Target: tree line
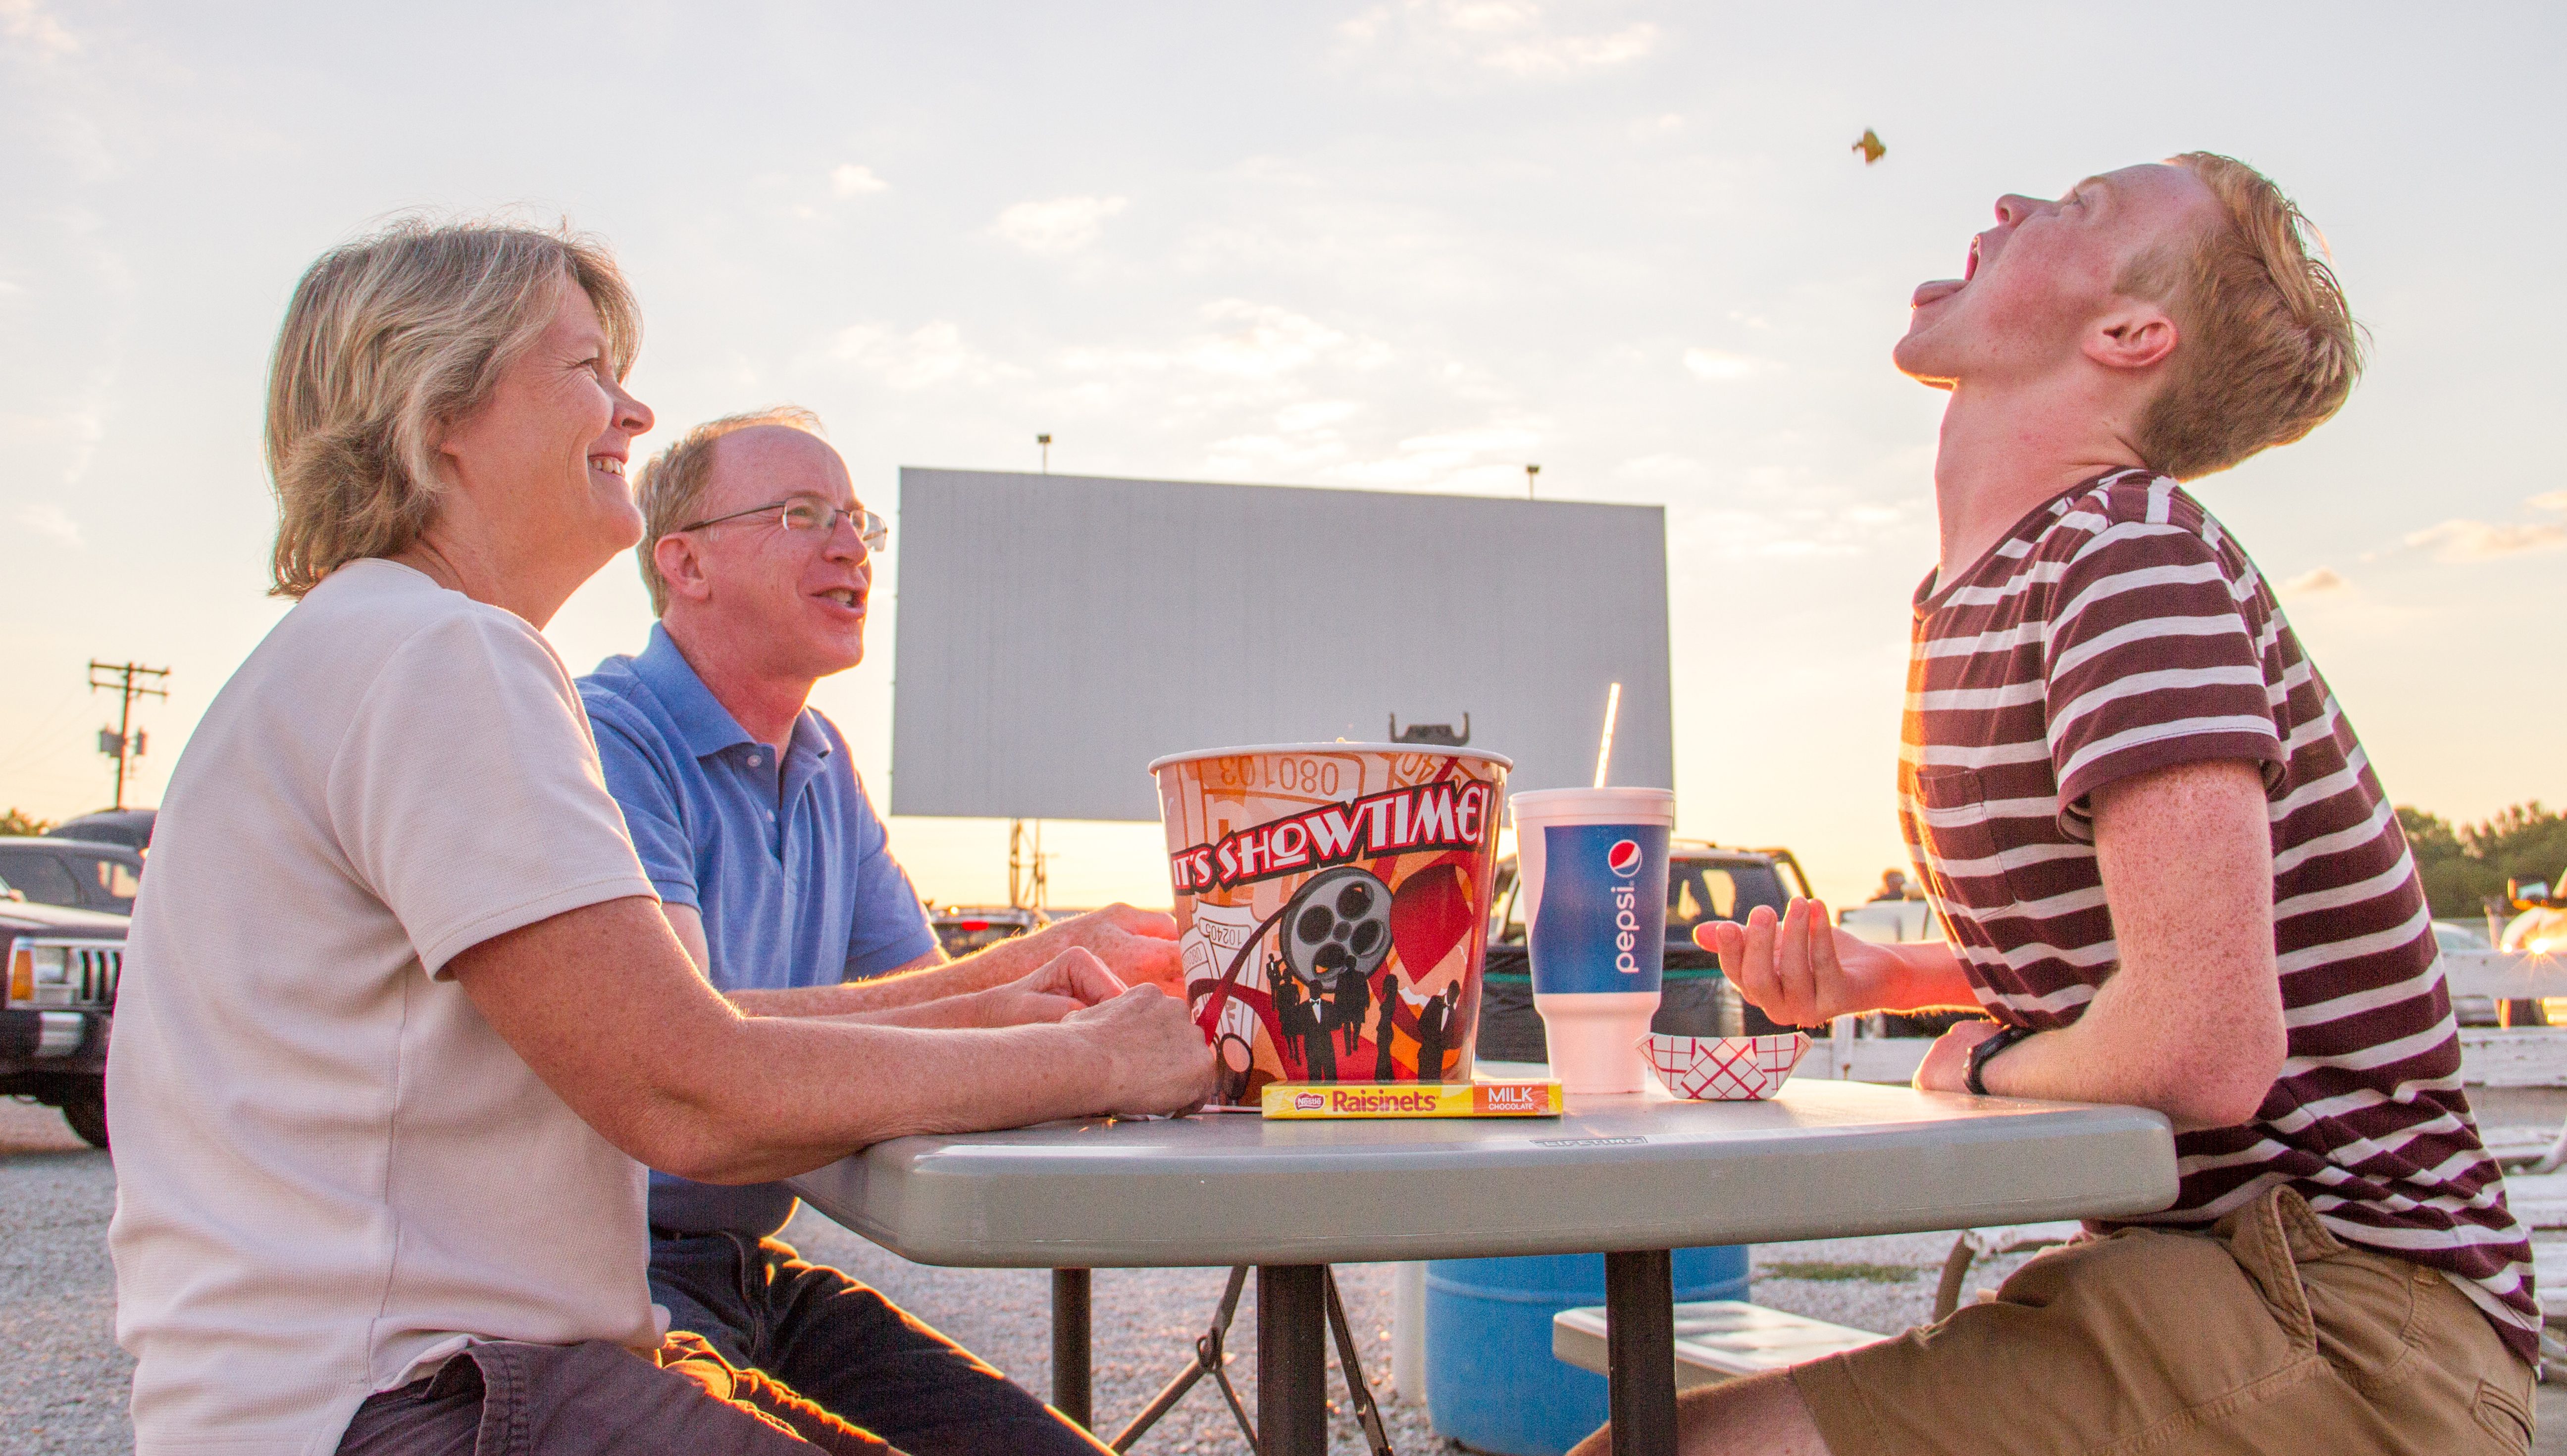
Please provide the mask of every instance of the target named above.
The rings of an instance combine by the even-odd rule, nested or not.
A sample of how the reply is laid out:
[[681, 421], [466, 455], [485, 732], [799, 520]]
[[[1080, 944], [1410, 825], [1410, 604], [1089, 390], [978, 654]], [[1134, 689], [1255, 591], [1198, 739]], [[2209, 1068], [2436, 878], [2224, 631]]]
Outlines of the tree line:
[[2567, 871], [2567, 815], [2544, 808], [2537, 799], [2504, 809], [2481, 823], [2455, 825], [2439, 816], [2406, 805], [2396, 810], [2421, 874], [2430, 909], [2436, 917], [2474, 922], [2485, 913], [2488, 899], [2502, 900], [2508, 880], [2557, 882]]

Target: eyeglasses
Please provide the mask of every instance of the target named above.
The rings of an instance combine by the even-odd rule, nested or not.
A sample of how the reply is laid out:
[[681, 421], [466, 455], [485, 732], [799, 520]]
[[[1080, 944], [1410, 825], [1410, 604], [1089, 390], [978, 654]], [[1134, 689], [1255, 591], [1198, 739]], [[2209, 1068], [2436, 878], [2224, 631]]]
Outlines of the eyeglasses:
[[840, 508], [811, 498], [794, 498], [760, 505], [677, 527], [671, 534], [695, 530], [729, 521], [773, 515], [770, 523], [790, 533], [816, 539], [833, 534], [841, 517], [851, 521], [859, 538], [870, 554], [880, 554], [887, 548], [889, 523], [886, 518], [862, 507]]

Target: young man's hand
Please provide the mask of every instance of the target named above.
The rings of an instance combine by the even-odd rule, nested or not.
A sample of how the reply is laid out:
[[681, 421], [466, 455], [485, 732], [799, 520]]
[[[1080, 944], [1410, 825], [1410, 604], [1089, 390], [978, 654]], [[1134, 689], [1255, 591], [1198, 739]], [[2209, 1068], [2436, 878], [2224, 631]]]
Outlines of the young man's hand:
[[1089, 952], [1126, 985], [1154, 984], [1183, 1003], [1186, 993], [1176, 922], [1170, 916], [1118, 903], [1045, 928], [1027, 939], [1046, 942], [1046, 948], [1055, 954], [1073, 947]]
[[1107, 1096], [1102, 1110], [1118, 1114], [1187, 1114], [1203, 1105], [1215, 1088], [1215, 1064], [1211, 1048], [1187, 1012], [1187, 1003], [1167, 996], [1153, 986], [1137, 986], [1111, 999], [1069, 1014], [1061, 1023], [1091, 1035], [1099, 1057], [1098, 1071]]
[[1718, 954], [1724, 975], [1743, 998], [1781, 1025], [1818, 1027], [1837, 1016], [1899, 1007], [1905, 967], [1893, 952], [1834, 927], [1826, 903], [1795, 898], [1779, 921], [1769, 907], [1755, 907], [1743, 925], [1727, 921], [1698, 924], [1693, 932], [1697, 947]]
[[1949, 1028], [1935, 1040], [1912, 1078], [1912, 1087], [1922, 1091], [1966, 1092], [1969, 1057], [1972, 1049], [1999, 1028], [1995, 1021], [1983, 1019], [1961, 1021]]

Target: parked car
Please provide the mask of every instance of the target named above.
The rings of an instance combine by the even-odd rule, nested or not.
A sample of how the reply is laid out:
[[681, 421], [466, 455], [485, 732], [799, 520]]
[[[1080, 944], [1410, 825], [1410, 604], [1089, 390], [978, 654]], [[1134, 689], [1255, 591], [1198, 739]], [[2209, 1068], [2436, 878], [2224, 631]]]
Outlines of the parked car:
[[120, 843], [91, 842], [50, 836], [0, 836], [0, 876], [32, 902], [131, 915], [144, 861], [140, 851]]
[[21, 1095], [60, 1109], [73, 1131], [97, 1148], [110, 1146], [103, 1080], [129, 920], [124, 916], [0, 896], [0, 965], [6, 968], [5, 997], [0, 997], [0, 1095]]
[[950, 907], [930, 910], [930, 923], [947, 957], [957, 959], [1026, 933], [1047, 923], [1044, 913], [1030, 909], [999, 907]]
[[96, 811], [67, 820], [48, 831], [50, 836], [122, 845], [140, 852], [147, 852], [156, 816], [156, 808], [120, 808]]
[[[1651, 1028], [1662, 1032], [1701, 1035], [1761, 1034], [1783, 1029], [1741, 999], [1720, 973], [1716, 957], [1694, 946], [1693, 927], [1713, 920], [1739, 921], [1760, 904], [1781, 913], [1793, 898], [1811, 896], [1805, 874], [1788, 848], [1746, 849], [1678, 839], [1669, 844], [1669, 886], [1661, 1002]], [[1497, 867], [1475, 1055], [1490, 1059], [1543, 1061], [1548, 1055], [1543, 1025], [1533, 1006], [1529, 956], [1515, 860], [1510, 856]]]
[[[2440, 952], [2482, 952], [2495, 949], [2483, 932], [2462, 922], [2436, 919], [2430, 923]], [[2455, 1019], [2459, 1025], [2493, 1026], [2502, 1023], [2494, 999], [2486, 996], [2453, 996], [2451, 1000]]]

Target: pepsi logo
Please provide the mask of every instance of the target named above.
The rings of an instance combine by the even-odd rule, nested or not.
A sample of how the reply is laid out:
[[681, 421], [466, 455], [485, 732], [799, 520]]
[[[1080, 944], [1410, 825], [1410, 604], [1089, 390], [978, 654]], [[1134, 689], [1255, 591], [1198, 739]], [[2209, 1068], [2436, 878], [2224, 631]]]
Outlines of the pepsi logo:
[[1642, 850], [1635, 841], [1624, 839], [1613, 844], [1608, 851], [1607, 866], [1615, 875], [1627, 878], [1635, 875], [1642, 861]]

